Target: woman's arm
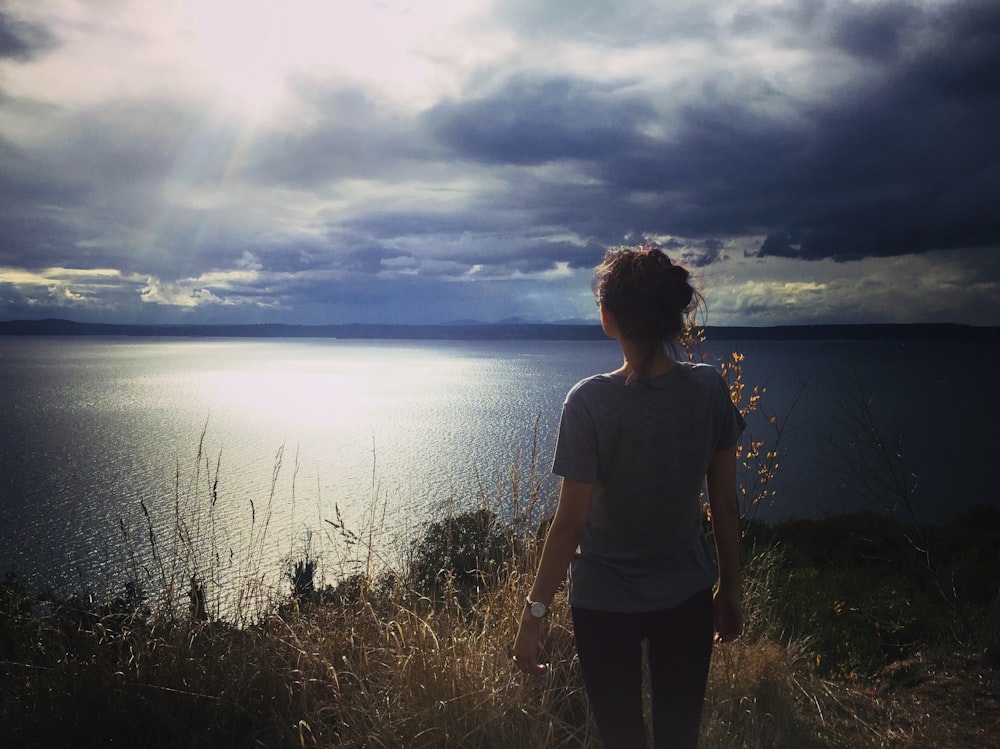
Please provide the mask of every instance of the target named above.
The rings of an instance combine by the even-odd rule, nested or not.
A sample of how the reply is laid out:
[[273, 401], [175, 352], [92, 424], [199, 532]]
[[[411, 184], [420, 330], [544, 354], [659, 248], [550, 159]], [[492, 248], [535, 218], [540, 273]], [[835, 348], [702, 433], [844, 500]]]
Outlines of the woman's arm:
[[717, 640], [724, 641], [735, 639], [743, 631], [742, 596], [739, 566], [740, 523], [736, 481], [736, 453], [734, 448], [716, 453], [711, 462], [706, 476], [710, 509], [719, 567], [719, 584], [715, 594], [714, 615]]
[[[590, 510], [592, 484], [563, 479], [556, 513], [546, 537], [539, 566], [528, 599], [549, 605], [566, 576], [567, 569], [583, 536]], [[538, 662], [541, 620], [530, 615], [526, 605], [522, 609], [521, 619], [513, 650], [514, 658], [521, 670], [531, 673], [543, 673], [546, 667]]]

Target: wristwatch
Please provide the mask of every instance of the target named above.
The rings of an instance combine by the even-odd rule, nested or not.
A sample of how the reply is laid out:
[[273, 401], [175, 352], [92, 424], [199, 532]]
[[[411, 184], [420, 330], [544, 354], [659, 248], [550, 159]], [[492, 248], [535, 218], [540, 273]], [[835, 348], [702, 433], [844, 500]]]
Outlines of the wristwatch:
[[526, 601], [530, 615], [538, 620], [545, 617], [548, 612], [548, 608], [544, 603], [536, 601], [531, 601], [530, 597], [526, 597]]

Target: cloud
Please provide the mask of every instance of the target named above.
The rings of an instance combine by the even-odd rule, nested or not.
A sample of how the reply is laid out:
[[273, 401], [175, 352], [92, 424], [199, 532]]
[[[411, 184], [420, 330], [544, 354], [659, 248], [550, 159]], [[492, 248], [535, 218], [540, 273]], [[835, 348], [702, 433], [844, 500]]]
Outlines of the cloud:
[[707, 300], [709, 324], [727, 325], [736, 320], [752, 325], [779, 325], [799, 323], [827, 324], [851, 320], [875, 323], [938, 323], [958, 320], [975, 325], [994, 325], [1000, 317], [1000, 256], [993, 247], [970, 250], [941, 250], [921, 254], [872, 258], [865, 262], [845, 263], [829, 258], [804, 263], [794, 258], [774, 256], [735, 258], [729, 263], [696, 271], [694, 276]]
[[631, 44], [653, 43], [660, 44], [712, 35], [718, 29], [712, 7], [699, 0], [674, 0], [668, 9], [657, 0], [642, 0], [631, 2], [617, 2], [613, 0], [552, 0], [543, 4], [529, 0], [508, 0], [499, 4], [497, 10], [498, 20], [507, 23], [520, 35], [550, 40], [582, 39], [586, 42], [614, 48]]
[[[927, 271], [923, 305], [959, 320], [981, 316], [954, 293], [959, 261], [976, 258], [979, 281], [962, 278], [977, 299], [1000, 275], [981, 253], [1000, 248], [1000, 141], [994, 133], [1000, 112], [1000, 8], [989, 2], [818, 2], [811, 0], [658, 3], [651, 0], [469, 3], [457, 14], [446, 4], [422, 9], [390, 1], [364, 13], [355, 39], [338, 27], [327, 40], [318, 30], [323, 3], [298, 2], [246, 24], [273, 54], [261, 56], [233, 41], [233, 54], [246, 55], [261, 86], [209, 44], [222, 29], [216, 16], [197, 27], [200, 3], [149, 5], [118, 0], [111, 15], [99, 17], [88, 3], [20, 4], [0, 18], [0, 251], [1, 317], [67, 305], [99, 314], [240, 319], [434, 321], [538, 315], [541, 320], [593, 316], [586, 276], [605, 246], [656, 239], [680, 260], [734, 294], [716, 309], [729, 320], [825, 319], [892, 316], [888, 307], [857, 299], [861, 285], [915, 318], [922, 308], [882, 277], [892, 258]], [[368, 32], [400, 19], [408, 24], [384, 32], [400, 44], [380, 57]], [[298, 46], [276, 37], [264, 21], [290, 14], [285, 31], [305, 34]], [[71, 279], [51, 269], [115, 269], [111, 279]]]
[[428, 114], [431, 129], [459, 156], [486, 163], [513, 165], [537, 165], [555, 161], [612, 159], [634, 147], [638, 125], [653, 118], [652, 107], [635, 96], [616, 96], [612, 86], [597, 86], [585, 81], [565, 78], [539, 79], [520, 75], [506, 81], [486, 98], [441, 103]]
[[[752, 68], [740, 71], [707, 69], [698, 80], [668, 85], [659, 104], [630, 92], [627, 80], [618, 92], [605, 83], [518, 74], [484, 96], [442, 104], [429, 115], [437, 133], [461, 157], [498, 165], [576, 162], [581, 184], [568, 186], [580, 216], [572, 217], [560, 210], [553, 220], [577, 225], [590, 219], [599, 226], [694, 236], [769, 233], [760, 251], [809, 259], [878, 256], [998, 243], [1000, 231], [994, 208], [1000, 198], [1000, 143], [994, 133], [1000, 110], [995, 70], [1000, 69], [1000, 9], [985, 3], [925, 8], [899, 3], [880, 6], [795, 5], [799, 35], [786, 34], [781, 43], [788, 52], [818, 49], [817, 59], [830, 56], [841, 73], [823, 89], [806, 93], [790, 83]], [[787, 5], [735, 17], [729, 31], [755, 29], [758, 35], [790, 20]], [[590, 12], [613, 13], [608, 4], [587, 5]], [[658, 119], [671, 124], [660, 134], [651, 133]], [[531, 203], [540, 195], [529, 187]]]
[[52, 48], [56, 42], [55, 38], [42, 26], [17, 19], [10, 13], [0, 9], [0, 60], [7, 59], [18, 61], [27, 61]]
[[995, 244], [1000, 240], [1000, 227], [993, 208], [1000, 199], [1000, 144], [993, 125], [1000, 113], [1000, 86], [992, 72], [1000, 66], [1000, 7], [986, 3], [966, 3], [921, 9], [904, 3], [872, 8], [853, 6], [831, 13], [820, 26], [838, 48], [848, 53], [858, 69], [852, 86], [837, 97], [808, 103], [798, 109], [800, 126], [789, 135], [793, 148], [777, 149], [778, 169], [762, 170], [776, 188], [773, 194], [782, 204], [768, 207], [769, 225], [775, 230], [762, 247], [762, 252], [807, 258], [877, 256]]

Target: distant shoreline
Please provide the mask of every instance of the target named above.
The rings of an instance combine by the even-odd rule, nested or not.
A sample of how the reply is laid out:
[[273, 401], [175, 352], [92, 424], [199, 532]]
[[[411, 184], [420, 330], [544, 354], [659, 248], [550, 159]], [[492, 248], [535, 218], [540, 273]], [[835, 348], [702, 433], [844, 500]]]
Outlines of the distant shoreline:
[[[356, 324], [306, 325], [274, 324], [202, 324], [180, 325], [82, 323], [59, 319], [0, 321], [0, 336], [76, 336], [242, 338], [329, 338], [352, 339], [453, 340], [604, 340], [605, 336], [598, 324], [461, 324], [447, 325]], [[710, 326], [705, 329], [706, 340], [729, 341], [770, 340], [775, 341], [862, 340], [991, 343], [1000, 343], [1000, 327], [984, 327], [954, 324], [832, 324], [828, 325], [795, 325], [764, 327]]]

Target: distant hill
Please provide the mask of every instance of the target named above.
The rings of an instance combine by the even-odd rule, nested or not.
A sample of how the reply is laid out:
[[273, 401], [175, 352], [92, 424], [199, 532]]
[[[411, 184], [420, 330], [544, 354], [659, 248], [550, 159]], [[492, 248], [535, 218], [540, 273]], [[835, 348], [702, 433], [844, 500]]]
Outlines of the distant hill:
[[833, 324], [829, 325], [797, 325], [765, 327], [706, 327], [706, 337], [710, 340], [865, 340], [1000, 343], [1000, 327], [986, 326], [972, 326], [956, 324]]
[[56, 319], [0, 322], [0, 335], [71, 336], [192, 337], [251, 338], [331, 338], [354, 339], [431, 339], [474, 340], [529, 339], [574, 340], [601, 339], [605, 337], [599, 325], [498, 324], [400, 325], [367, 324], [307, 325], [261, 324], [237, 325], [160, 325], [81, 323]]
[[[364, 324], [310, 325], [261, 324], [253, 325], [161, 325], [82, 323], [59, 319], [0, 321], [0, 335], [17, 336], [104, 336], [159, 337], [394, 339], [491, 340], [602, 340], [606, 338], [598, 324], [540, 324], [518, 323], [492, 324], [465, 323], [446, 325], [386, 325]], [[951, 324], [863, 324], [859, 325], [815, 325], [760, 327], [706, 327], [706, 339], [719, 341], [772, 340], [866, 340], [1000, 343], [1000, 327], [982, 327]]]

